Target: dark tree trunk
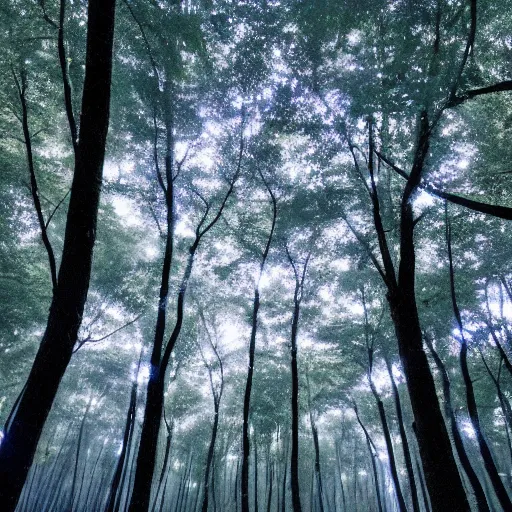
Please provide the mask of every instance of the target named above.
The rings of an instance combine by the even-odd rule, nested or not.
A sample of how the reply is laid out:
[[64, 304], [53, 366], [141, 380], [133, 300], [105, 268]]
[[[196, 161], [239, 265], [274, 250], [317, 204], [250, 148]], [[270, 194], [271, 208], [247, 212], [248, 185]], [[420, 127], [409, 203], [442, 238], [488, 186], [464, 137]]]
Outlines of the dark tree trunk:
[[320, 512], [324, 512], [323, 491], [323, 487], [321, 470], [320, 459], [320, 451], [319, 446], [318, 433], [313, 414], [311, 399], [310, 385], [308, 372], [306, 371], [307, 394], [308, 402], [309, 416], [311, 427], [315, 452], [314, 475], [316, 483], [318, 498], [318, 503]]
[[104, 448], [105, 444], [102, 443], [97, 456], [94, 463], [90, 476], [89, 483], [87, 487], [87, 492], [84, 500], [84, 504], [82, 510], [87, 512], [88, 508], [88, 504], [90, 493], [95, 481], [96, 470]]
[[453, 441], [462, 467], [467, 476], [471, 486], [474, 492], [478, 507], [480, 512], [489, 512], [489, 509], [485, 494], [479, 479], [475, 471], [472, 466], [464, 445], [462, 437], [458, 427], [451, 399], [451, 386], [448, 373], [445, 366], [434, 347], [428, 335], [425, 335], [425, 340], [441, 376], [443, 390], [445, 413], [450, 422]]
[[343, 508], [343, 512], [348, 512], [347, 509], [346, 498], [344, 486], [342, 476], [342, 467], [341, 448], [342, 444], [338, 444], [336, 447], [336, 457], [337, 461], [340, 484], [341, 493]]
[[249, 459], [250, 451], [249, 428], [249, 418], [255, 355], [256, 336], [258, 325], [258, 313], [260, 305], [259, 282], [263, 273], [270, 248], [274, 232], [277, 215], [277, 205], [275, 197], [264, 177], [260, 170], [260, 175], [270, 196], [272, 204], [272, 222], [270, 231], [260, 264], [258, 281], [255, 285], [253, 304], [251, 334], [249, 346], [249, 360], [245, 391], [244, 395], [243, 412], [242, 445], [241, 491], [241, 512], [249, 512]]
[[402, 446], [407, 473], [410, 486], [412, 503], [414, 512], [420, 512], [420, 509], [416, 484], [410, 451], [404, 423], [401, 402], [399, 392], [394, 379], [391, 365], [388, 358], [386, 356], [385, 361], [392, 387], [392, 391], [394, 400]]
[[421, 489], [423, 498], [423, 502], [424, 508], [426, 512], [430, 512], [430, 508], [428, 492], [427, 491], [423, 477], [422, 470], [419, 463], [417, 458], [415, 456], [415, 460], [418, 477], [420, 484]]
[[116, 499], [119, 491], [122, 473], [125, 466], [129, 443], [130, 435], [134, 427], [136, 409], [137, 389], [137, 376], [132, 385], [129, 407], [126, 418], [123, 438], [121, 452], [118, 459], [111, 484], [105, 512], [113, 512], [115, 508]]
[[469, 416], [472, 425], [475, 432], [481, 455], [486, 469], [496, 494], [500, 503], [504, 510], [512, 510], [512, 502], [508, 494], [502, 481], [488, 445], [482, 431], [474, 392], [473, 383], [469, 371], [467, 360], [468, 346], [465, 338], [462, 321], [456, 298], [454, 269], [453, 262], [451, 240], [451, 228], [446, 207], [445, 211], [446, 215], [446, 236], [449, 262], [450, 282], [450, 288], [453, 310], [459, 330], [461, 347], [460, 346], [459, 360], [464, 383], [466, 390], [466, 398]]
[[[80, 460], [80, 455], [85, 424], [92, 402], [92, 394], [91, 396], [85, 410], [80, 426], [76, 452], [74, 469], [73, 473], [71, 490], [69, 504], [68, 509], [73, 510], [75, 495], [75, 491], [78, 475], [79, 466]], [[85, 473], [85, 467], [84, 470]]]
[[297, 266], [286, 248], [289, 261], [293, 269], [295, 277], [294, 306], [292, 318], [291, 335], [291, 367], [292, 385], [291, 406], [292, 418], [291, 469], [290, 471], [291, 481], [292, 503], [294, 512], [301, 512], [300, 491], [298, 471], [299, 447], [298, 437], [299, 429], [299, 381], [297, 357], [297, 339], [300, 314], [300, 307], [302, 299], [305, 276], [309, 259], [309, 254], [305, 261], [302, 273], [300, 275]]
[[172, 131], [173, 123], [166, 118], [166, 126], [168, 135], [167, 144], [166, 168], [168, 173], [166, 194], [168, 218], [168, 231], [161, 282], [159, 308], [155, 333], [155, 339], [152, 352], [150, 373], [146, 395], [146, 404], [140, 442], [138, 452], [133, 490], [129, 507], [130, 512], [147, 512], [149, 508], [152, 483], [155, 468], [158, 438], [163, 410], [164, 398], [165, 378], [170, 359], [182, 328], [186, 295], [189, 281], [192, 272], [195, 256], [202, 239], [215, 225], [219, 221], [227, 202], [233, 191], [240, 172], [243, 150], [243, 136], [241, 135], [239, 152], [236, 170], [221, 204], [212, 220], [207, 223], [207, 217], [210, 210], [209, 204], [195, 231], [195, 241], [190, 245], [187, 262], [178, 292], [175, 324], [162, 356], [163, 334], [165, 327], [165, 314], [161, 313], [166, 310], [169, 272], [172, 253], [172, 240], [174, 216], [172, 212], [172, 199], [169, 195], [173, 180], [171, 159], [173, 142], [168, 140]]
[[80, 133], [66, 227], [63, 250], [57, 285], [52, 301], [46, 330], [27, 381], [26, 387], [10, 426], [0, 446], [0, 499], [4, 511], [14, 511], [34, 456], [40, 436], [60, 383], [71, 357], [81, 322], [89, 285], [105, 148], [108, 127], [114, 26], [115, 0], [89, 0], [86, 62], [81, 114]]
[[178, 295], [176, 321], [172, 333], [165, 349], [164, 355], [161, 360], [154, 345], [152, 356], [150, 373], [146, 395], [146, 404], [144, 414], [144, 418], [137, 458], [134, 485], [129, 507], [130, 512], [145, 512], [149, 509], [152, 484], [156, 461], [157, 447], [164, 402], [165, 378], [166, 372], [172, 351], [181, 331], [187, 286], [192, 270], [194, 259], [199, 243], [197, 239], [189, 250], [189, 257]]
[[283, 476], [281, 494], [281, 512], [285, 512], [286, 510], [286, 486], [287, 480], [288, 458], [288, 444], [287, 442], [285, 452], [285, 456], [283, 472]]
[[468, 349], [467, 344], [464, 339], [461, 344], [461, 348], [459, 356], [462, 374], [466, 389], [466, 397], [469, 416], [476, 436], [485, 467], [491, 480], [492, 485], [500, 503], [504, 510], [512, 510], [512, 503], [499, 474], [498, 470], [493, 459], [490, 449], [484, 436], [481, 428], [472, 381], [469, 373], [469, 369], [467, 363], [467, 353]]
[[295, 278], [294, 303], [294, 307], [292, 316], [291, 337], [291, 364], [292, 386], [291, 404], [292, 420], [290, 477], [291, 475], [291, 484], [292, 504], [294, 512], [301, 512], [300, 490], [298, 470], [299, 450], [299, 380], [297, 356], [298, 349], [297, 344], [298, 329], [300, 314], [300, 307], [303, 295], [304, 283], [308, 265], [310, 254], [307, 256], [301, 273], [299, 273], [298, 266], [291, 256], [287, 247], [286, 249], [288, 259], [293, 269]]
[[407, 509], [400, 485], [394, 452], [391, 436], [383, 403], [379, 396], [371, 379], [371, 369], [368, 375], [371, 389], [375, 399], [379, 413], [382, 428], [385, 440], [387, 452], [388, 454], [391, 474], [396, 495], [399, 509], [402, 512], [407, 512]]
[[[425, 162], [429, 153], [431, 128], [427, 112], [423, 111], [420, 116], [418, 127], [419, 134], [410, 174], [408, 175], [401, 201], [400, 216], [400, 257], [397, 275], [387, 240], [380, 212], [380, 205], [374, 173], [374, 146], [372, 121], [369, 119], [369, 147], [368, 168], [370, 176], [370, 184], [367, 188], [371, 199], [373, 218], [378, 240], [382, 263], [377, 258], [353, 226], [347, 221], [349, 228], [366, 248], [371, 259], [387, 287], [387, 297], [398, 343], [399, 353], [406, 378], [413, 413], [416, 424], [421, 457], [427, 484], [431, 494], [433, 512], [444, 512], [448, 510], [455, 512], [469, 512], [470, 508], [451, 448], [451, 444], [438, 401], [434, 381], [422, 343], [422, 337], [415, 295], [415, 259], [414, 230], [416, 223], [414, 218], [412, 202], [414, 194], [420, 185]], [[352, 146], [350, 146], [356, 167], [358, 166]]]
[[238, 459], [237, 461], [236, 472], [235, 476], [234, 495], [235, 508], [235, 512], [238, 512], [238, 507], [240, 491], [239, 486], [240, 461]]
[[257, 319], [260, 301], [258, 288], [256, 286], [254, 294], [252, 318], [252, 326], [249, 350], [249, 363], [245, 391], [243, 409], [242, 451], [241, 486], [241, 512], [249, 512], [249, 458], [250, 452], [249, 429], [249, 417], [253, 375], [254, 371], [255, 347], [257, 328]]
[[268, 487], [267, 508], [267, 512], [270, 512], [271, 508], [272, 499], [273, 487], [274, 471], [273, 466], [272, 464], [267, 462], [268, 465], [269, 463], [269, 483]]
[[258, 446], [256, 441], [254, 444], [254, 512], [258, 512], [258, 452], [257, 448]]
[[215, 411], [214, 414], [214, 421], [211, 434], [209, 449], [208, 449], [206, 465], [205, 469], [204, 482], [203, 486], [204, 490], [202, 508], [201, 507], [202, 512], [208, 512], [209, 491], [210, 481], [212, 478], [211, 474], [211, 469], [213, 461], [215, 450], [215, 446], [218, 428], [219, 412], [219, 405], [216, 399], [215, 401], [214, 406]]
[[173, 434], [173, 428], [174, 424], [172, 421], [170, 426], [166, 424], [167, 430], [166, 445], [165, 447], [164, 458], [157, 488], [154, 499], [152, 510], [153, 511], [155, 510], [158, 499], [163, 482], [164, 484], [164, 479], [168, 473], [168, 462], [170, 453]]
[[[378, 510], [379, 512], [383, 512], [382, 502], [380, 490], [377, 465], [376, 464], [377, 454], [376, 449], [372, 440], [367, 430], [361, 420], [359, 416], [357, 407], [354, 403], [354, 410], [356, 414], [356, 418], [364, 433], [366, 442], [370, 457], [371, 461], [374, 480], [375, 484], [375, 488]], [[344, 512], [346, 511], [346, 505], [343, 497], [344, 505]]]

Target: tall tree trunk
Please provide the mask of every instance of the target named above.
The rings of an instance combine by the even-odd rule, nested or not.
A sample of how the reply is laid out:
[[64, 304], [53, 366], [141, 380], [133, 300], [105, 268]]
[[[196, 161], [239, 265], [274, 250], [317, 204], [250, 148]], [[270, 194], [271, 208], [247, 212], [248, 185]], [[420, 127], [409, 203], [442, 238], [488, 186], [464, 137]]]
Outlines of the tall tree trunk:
[[286, 443], [285, 454], [282, 483], [281, 494], [281, 512], [285, 512], [286, 510], [286, 486], [287, 480], [288, 458], [288, 446], [289, 446], [288, 442]]
[[92, 404], [93, 396], [91, 392], [91, 396], [87, 404], [80, 426], [76, 452], [74, 469], [73, 473], [71, 491], [70, 495], [70, 499], [68, 507], [71, 510], [73, 510], [75, 495], [75, 491], [78, 474], [79, 465], [80, 459], [80, 454], [85, 424], [90, 408]]
[[[432, 507], [434, 512], [444, 512], [449, 509], [454, 512], [469, 512], [470, 508], [451, 448], [451, 444], [438, 401], [434, 381], [422, 343], [422, 337], [415, 295], [415, 260], [414, 229], [417, 223], [414, 217], [412, 202], [414, 195], [420, 184], [430, 145], [431, 127], [427, 113], [424, 109], [419, 117], [417, 142], [412, 166], [401, 200], [400, 215], [400, 257], [397, 274], [381, 216], [379, 199], [374, 172], [374, 145], [372, 119], [368, 122], [369, 134], [368, 169], [370, 177], [370, 184], [367, 188], [372, 204], [372, 210], [382, 264], [365, 241], [345, 217], [347, 224], [352, 232], [364, 246], [387, 288], [387, 297], [398, 343], [399, 353], [407, 383], [427, 485], [431, 493]], [[353, 145], [349, 144], [356, 168], [359, 169]]]
[[457, 422], [451, 398], [451, 385], [448, 373], [445, 366], [434, 347], [429, 335], [425, 334], [425, 341], [432, 355], [441, 376], [444, 400], [445, 413], [450, 422], [452, 436], [457, 453], [463, 469], [466, 474], [475, 494], [475, 498], [480, 512], [489, 512], [489, 508], [484, 490], [467, 454]]
[[46, 329], [16, 412], [0, 446], [0, 499], [3, 509], [7, 512], [15, 509], [34, 455], [40, 436], [64, 373], [70, 360], [77, 338], [88, 290], [90, 277], [106, 140], [108, 128], [114, 27], [115, 0], [89, 0], [86, 61], [81, 113], [80, 133], [66, 226], [65, 236], [57, 287], [53, 297]]
[[312, 409], [310, 388], [308, 372], [306, 370], [306, 375], [307, 391], [309, 415], [312, 432], [315, 453], [314, 474], [316, 483], [318, 498], [318, 504], [321, 512], [324, 512], [323, 489], [322, 476], [321, 471], [319, 442], [318, 437], [318, 433]]
[[402, 444], [403, 453], [410, 486], [412, 503], [414, 512], [420, 512], [420, 508], [419, 504], [418, 495], [410, 451], [409, 444], [406, 433], [403, 417], [401, 402], [399, 392], [393, 376], [392, 369], [389, 359], [385, 356], [385, 361], [391, 383], [398, 423]]
[[423, 477], [422, 470], [418, 460], [415, 456], [415, 460], [416, 468], [421, 489], [423, 498], [423, 502], [424, 508], [426, 512], [430, 512], [430, 508], [428, 492], [427, 491]]
[[512, 510], [512, 502], [508, 494], [502, 481], [488, 445], [482, 431], [474, 392], [473, 383], [471, 378], [467, 361], [468, 346], [465, 338], [462, 321], [456, 298], [454, 269], [453, 262], [451, 240], [451, 228], [446, 207], [445, 211], [446, 215], [446, 236], [449, 262], [450, 282], [450, 288], [453, 310], [459, 330], [460, 336], [460, 345], [459, 360], [464, 383], [466, 390], [466, 398], [469, 417], [472, 425], [475, 432], [481, 455], [495, 492], [501, 505], [504, 510]]
[[371, 370], [369, 370], [368, 377], [372, 393], [374, 396], [378, 410], [387, 450], [391, 474], [399, 509], [402, 512], [407, 512], [407, 508], [405, 502], [401, 489], [398, 473], [391, 436], [383, 403], [379, 396], [371, 377]]
[[90, 493], [95, 481], [96, 470], [100, 459], [104, 449], [105, 445], [106, 444], [102, 443], [97, 456], [93, 465], [90, 475], [89, 483], [87, 487], [87, 491], [86, 495], [84, 499], [84, 504], [82, 510], [87, 512], [88, 508], [88, 505]]
[[164, 477], [166, 480], [166, 475], [168, 475], [168, 464], [171, 448], [173, 433], [174, 422], [172, 420], [169, 426], [166, 421], [167, 432], [166, 443], [164, 454], [164, 459], [163, 461], [157, 488], [155, 494], [152, 510], [153, 511], [155, 510], [158, 499], [162, 485], [164, 482]]
[[131, 389], [130, 401], [126, 418], [123, 438], [121, 452], [118, 459], [111, 484], [105, 512], [113, 512], [115, 508], [116, 499], [119, 491], [122, 473], [125, 466], [129, 443], [130, 435], [134, 427], [136, 410], [137, 388], [137, 381], [138, 371]]
[[[186, 294], [194, 263], [194, 259], [202, 239], [216, 224], [219, 220], [233, 191], [240, 172], [244, 147], [243, 130], [242, 126], [240, 144], [235, 173], [229, 183], [228, 189], [212, 220], [207, 219], [212, 205], [207, 204], [205, 212], [195, 230], [195, 238], [188, 251], [188, 258], [179, 289], [177, 299], [175, 324], [161, 357], [165, 316], [160, 320], [161, 311], [167, 296], [168, 278], [166, 262], [171, 256], [167, 248], [171, 248], [172, 228], [168, 226], [167, 243], [161, 282], [159, 310], [151, 361], [150, 374], [146, 394], [146, 403], [137, 460], [133, 490], [129, 507], [130, 512], [147, 512], [149, 508], [152, 484], [156, 460], [157, 447], [164, 402], [164, 393], [166, 373], [174, 348], [180, 334], [183, 322]], [[174, 177], [169, 170], [167, 189], [167, 197]], [[168, 141], [167, 161], [173, 143]], [[167, 132], [172, 134], [172, 122], [167, 128]], [[172, 209], [168, 199], [168, 216]], [[173, 222], [174, 216], [167, 222]]]
[[[354, 409], [356, 416], [356, 418], [364, 433], [366, 442], [370, 457], [371, 461], [374, 480], [375, 484], [375, 488], [378, 510], [379, 512], [383, 512], [382, 502], [380, 490], [377, 465], [376, 464], [377, 457], [377, 452], [374, 444], [367, 430], [361, 420], [359, 416], [358, 409], [355, 403], [354, 405]], [[346, 506], [344, 498], [344, 512], [346, 511]], [[340, 479], [341, 481], [341, 474]]]
[[258, 279], [255, 285], [253, 303], [251, 333], [249, 347], [249, 362], [245, 389], [243, 407], [242, 448], [241, 489], [241, 512], [249, 512], [249, 459], [250, 451], [249, 428], [249, 418], [253, 376], [254, 371], [255, 351], [256, 339], [258, 324], [258, 315], [260, 304], [259, 283], [263, 274], [274, 232], [277, 215], [277, 203], [274, 195], [263, 175], [260, 170], [260, 175], [270, 196], [272, 205], [272, 220], [270, 232], [261, 258]]
[[345, 491], [342, 476], [342, 467], [341, 448], [342, 444], [337, 444], [336, 447], [336, 457], [338, 469], [340, 484], [341, 493], [343, 508], [343, 512], [348, 512], [347, 507]]
[[219, 405], [215, 399], [214, 407], [215, 411], [214, 416], [214, 421], [211, 434], [210, 443], [208, 451], [204, 477], [204, 482], [203, 486], [204, 490], [202, 508], [201, 507], [202, 512], [207, 512], [208, 510], [209, 493], [210, 481], [212, 477], [211, 473], [211, 469], [213, 461], [215, 450], [215, 446], [218, 428], [219, 412]]
[[254, 512], [258, 512], [258, 446], [256, 441], [254, 444]]
[[268, 491], [267, 502], [267, 506], [266, 508], [267, 512], [270, 512], [271, 508], [272, 498], [273, 487], [274, 473], [274, 469], [272, 464], [270, 462], [269, 467], [269, 480]]
[[292, 387], [291, 403], [292, 419], [292, 424], [291, 469], [290, 471], [291, 481], [292, 503], [294, 512], [301, 512], [300, 491], [298, 471], [299, 445], [298, 439], [299, 429], [299, 380], [297, 358], [297, 345], [298, 327], [300, 315], [300, 307], [302, 299], [305, 276], [309, 259], [309, 254], [304, 264], [302, 273], [299, 274], [298, 268], [286, 247], [287, 256], [294, 272], [295, 279], [294, 302], [291, 331], [291, 365]]

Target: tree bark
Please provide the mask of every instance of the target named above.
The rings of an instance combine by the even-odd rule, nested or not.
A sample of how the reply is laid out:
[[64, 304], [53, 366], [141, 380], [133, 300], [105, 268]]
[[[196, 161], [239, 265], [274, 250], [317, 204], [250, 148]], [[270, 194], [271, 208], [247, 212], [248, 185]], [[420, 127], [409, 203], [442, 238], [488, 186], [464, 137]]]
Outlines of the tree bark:
[[[378, 473], [376, 462], [377, 454], [375, 446], [367, 430], [361, 420], [359, 416], [358, 409], [355, 403], [354, 405], [354, 409], [356, 416], [356, 418], [364, 433], [367, 446], [370, 456], [375, 485], [376, 496], [377, 500], [378, 511], [383, 512], [382, 501], [380, 491]], [[346, 511], [346, 507], [344, 495], [343, 494], [344, 512]], [[341, 480], [341, 474], [340, 477]]]
[[121, 452], [117, 462], [113, 478], [111, 484], [105, 512], [113, 512], [115, 507], [116, 498], [119, 491], [122, 473], [125, 466], [130, 436], [134, 426], [136, 410], [137, 386], [137, 375], [132, 385], [129, 407], [126, 418], [123, 438]]
[[420, 508], [419, 504], [418, 495], [410, 451], [404, 423], [401, 402], [399, 392], [393, 376], [391, 364], [386, 356], [385, 361], [392, 387], [392, 392], [394, 400], [399, 428], [402, 444], [403, 453], [411, 491], [411, 496], [414, 512], [420, 512]]
[[416, 425], [418, 442], [427, 485], [431, 496], [433, 512], [444, 512], [448, 510], [455, 512], [469, 512], [470, 508], [451, 448], [451, 444], [438, 401], [434, 381], [422, 343], [422, 337], [415, 295], [415, 259], [414, 230], [416, 223], [413, 212], [412, 199], [420, 184], [430, 145], [431, 126], [426, 111], [422, 111], [418, 123], [418, 137], [411, 170], [402, 195], [400, 210], [400, 258], [397, 276], [381, 218], [379, 201], [374, 174], [374, 147], [372, 121], [369, 119], [369, 145], [368, 166], [371, 188], [366, 186], [371, 199], [373, 216], [382, 260], [382, 265], [368, 246], [349, 222], [347, 224], [358, 240], [362, 242], [387, 288], [387, 298], [398, 343], [399, 353], [407, 383], [413, 413]]
[[461, 315], [458, 307], [455, 288], [455, 280], [451, 240], [451, 228], [446, 207], [445, 211], [446, 215], [446, 236], [449, 262], [450, 284], [450, 288], [453, 310], [459, 330], [460, 336], [460, 344], [459, 361], [466, 391], [466, 398], [469, 417], [476, 435], [481, 455], [486, 469], [496, 494], [500, 503], [504, 510], [512, 510], [512, 502], [508, 494], [502, 481], [488, 445], [481, 428], [472, 379], [471, 378], [467, 361], [468, 347], [464, 333]]
[[261, 258], [258, 279], [254, 289], [251, 333], [249, 347], [249, 360], [243, 406], [242, 448], [241, 489], [241, 512], [249, 512], [249, 459], [250, 451], [249, 428], [249, 418], [253, 376], [254, 371], [255, 351], [256, 339], [258, 324], [258, 314], [260, 305], [259, 282], [262, 276], [272, 241], [277, 215], [277, 205], [275, 197], [273, 193], [261, 172], [260, 175], [270, 196], [272, 205], [272, 222], [270, 232]]
[[27, 381], [27, 385], [11, 424], [0, 447], [0, 500], [5, 511], [13, 511], [18, 501], [44, 425], [76, 342], [89, 286], [93, 250], [96, 234], [96, 226], [109, 117], [109, 112], [115, 9], [115, 0], [89, 0], [85, 78], [83, 91], [79, 140], [67, 219], [64, 243], [56, 290], [53, 297], [46, 330]]

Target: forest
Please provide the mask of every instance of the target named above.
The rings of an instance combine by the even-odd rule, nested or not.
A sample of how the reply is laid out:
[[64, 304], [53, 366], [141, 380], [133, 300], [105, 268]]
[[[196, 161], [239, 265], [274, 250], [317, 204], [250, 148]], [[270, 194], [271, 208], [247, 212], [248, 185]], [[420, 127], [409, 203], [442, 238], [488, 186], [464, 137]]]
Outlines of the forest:
[[0, 0], [0, 510], [15, 512], [512, 512], [512, 248], [512, 0]]

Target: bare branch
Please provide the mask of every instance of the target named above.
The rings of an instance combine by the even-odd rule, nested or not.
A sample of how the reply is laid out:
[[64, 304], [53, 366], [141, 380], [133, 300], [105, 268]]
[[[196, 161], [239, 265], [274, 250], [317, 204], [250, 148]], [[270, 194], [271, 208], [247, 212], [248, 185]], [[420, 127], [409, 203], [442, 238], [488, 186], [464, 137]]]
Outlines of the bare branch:
[[53, 217], [59, 208], [65, 200], [70, 193], [71, 189], [69, 189], [64, 196], [54, 208], [54, 209], [48, 218], [45, 224], [45, 226], [47, 229]]
[[103, 341], [129, 326], [133, 324], [142, 317], [144, 313], [141, 313], [135, 317], [135, 318], [116, 329], [108, 334], [96, 339], [91, 338], [90, 335], [83, 339], [78, 341], [77, 347], [73, 351], [75, 354], [84, 344], [89, 343], [95, 343]]
[[[486, 214], [507, 220], [512, 220], [512, 208], [497, 205], [493, 205], [473, 200], [437, 189], [434, 185], [422, 182], [419, 187], [438, 197], [480, 213]], [[397, 166], [389, 159], [376, 150], [375, 152], [382, 161], [383, 161], [398, 174], [405, 179], [409, 178], [408, 174]]]

